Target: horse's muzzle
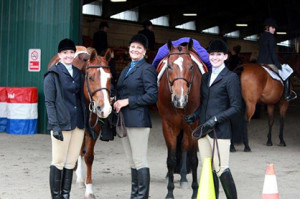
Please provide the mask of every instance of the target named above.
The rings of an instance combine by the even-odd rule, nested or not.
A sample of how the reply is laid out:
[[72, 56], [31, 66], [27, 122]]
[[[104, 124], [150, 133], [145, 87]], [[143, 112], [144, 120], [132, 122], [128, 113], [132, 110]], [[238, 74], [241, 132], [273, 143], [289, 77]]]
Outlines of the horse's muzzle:
[[173, 102], [174, 107], [184, 109], [188, 102], [188, 95], [182, 95], [178, 97], [178, 96], [174, 94], [173, 93], [171, 97], [172, 99], [172, 104]]
[[103, 118], [107, 118], [112, 111], [112, 107], [111, 106], [105, 107], [97, 106], [97, 111], [96, 109], [97, 115], [98, 117]]

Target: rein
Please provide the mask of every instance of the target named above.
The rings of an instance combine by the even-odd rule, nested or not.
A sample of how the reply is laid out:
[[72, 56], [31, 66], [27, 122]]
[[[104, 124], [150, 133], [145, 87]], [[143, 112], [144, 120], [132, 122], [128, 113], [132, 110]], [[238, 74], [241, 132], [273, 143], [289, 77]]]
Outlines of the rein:
[[[214, 135], [213, 139], [213, 143], [212, 156], [211, 161], [213, 169], [214, 170], [215, 170], [213, 162], [214, 162], [214, 156], [215, 148], [217, 149], [217, 153], [219, 162], [219, 171], [221, 168], [221, 160], [219, 148], [215, 128], [209, 130], [205, 132], [203, 132], [204, 127], [203, 125], [199, 125], [197, 128], [192, 131], [192, 138], [193, 140], [197, 140], [209, 134], [212, 130]], [[217, 172], [219, 172], [218, 170]]]
[[[170, 82], [169, 75], [169, 71], [167, 68], [167, 74], [168, 86], [171, 94], [173, 94], [172, 87], [175, 81], [179, 80], [183, 80], [187, 83], [188, 89], [187, 96], [190, 92], [194, 76], [193, 66], [192, 65], [191, 75], [191, 79], [189, 82], [186, 78], [182, 77], [177, 77], [175, 78], [171, 81]], [[169, 57], [172, 55], [181, 55], [186, 54], [190, 56], [191, 57], [190, 53], [170, 53], [168, 56], [167, 62], [168, 66], [169, 67], [170, 67], [169, 62]]]
[[95, 102], [92, 98], [94, 94], [98, 92], [98, 91], [105, 90], [107, 91], [109, 95], [107, 96], [110, 96], [110, 90], [105, 87], [101, 87], [93, 91], [91, 91], [88, 79], [87, 70], [91, 68], [99, 68], [97, 69], [104, 68], [109, 68], [109, 66], [95, 65], [97, 66], [87, 66], [85, 69], [85, 79], [87, 87], [88, 95], [90, 100], [89, 107], [90, 114], [89, 115], [89, 127], [94, 129], [98, 123], [98, 116], [94, 124], [92, 124], [91, 118], [93, 113], [96, 114], [96, 109]]

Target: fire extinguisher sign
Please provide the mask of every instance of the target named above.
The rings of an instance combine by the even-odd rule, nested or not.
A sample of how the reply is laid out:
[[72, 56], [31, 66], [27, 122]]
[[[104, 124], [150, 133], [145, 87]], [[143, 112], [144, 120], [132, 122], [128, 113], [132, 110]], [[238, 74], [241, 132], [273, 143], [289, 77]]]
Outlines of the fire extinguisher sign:
[[31, 72], [39, 72], [41, 68], [41, 49], [29, 49], [28, 60], [28, 71]]

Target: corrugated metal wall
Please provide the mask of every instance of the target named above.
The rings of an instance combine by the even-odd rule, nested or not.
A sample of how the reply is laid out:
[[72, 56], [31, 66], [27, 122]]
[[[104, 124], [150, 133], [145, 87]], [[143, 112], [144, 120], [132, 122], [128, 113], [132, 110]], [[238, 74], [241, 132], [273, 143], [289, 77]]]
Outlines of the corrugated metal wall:
[[[46, 126], [47, 123], [43, 92], [43, 75], [47, 70], [47, 65], [49, 61], [57, 52], [57, 46], [60, 40], [66, 38], [72, 38], [76, 44], [78, 44], [80, 32], [81, 0], [0, 0], [0, 27], [1, 31], [0, 38], [0, 86], [19, 87], [37, 87], [39, 100], [38, 110], [38, 133], [47, 133]], [[28, 49], [35, 48], [41, 49], [41, 72], [28, 72]]]

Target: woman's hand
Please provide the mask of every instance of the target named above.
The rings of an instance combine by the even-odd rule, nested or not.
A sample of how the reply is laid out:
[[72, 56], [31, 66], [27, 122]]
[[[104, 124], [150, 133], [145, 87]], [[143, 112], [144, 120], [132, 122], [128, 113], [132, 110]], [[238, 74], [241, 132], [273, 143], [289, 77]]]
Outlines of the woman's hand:
[[127, 99], [123, 99], [121, 100], [117, 100], [114, 104], [114, 108], [115, 108], [117, 113], [122, 109], [120, 108], [127, 106], [129, 104], [129, 100]]

